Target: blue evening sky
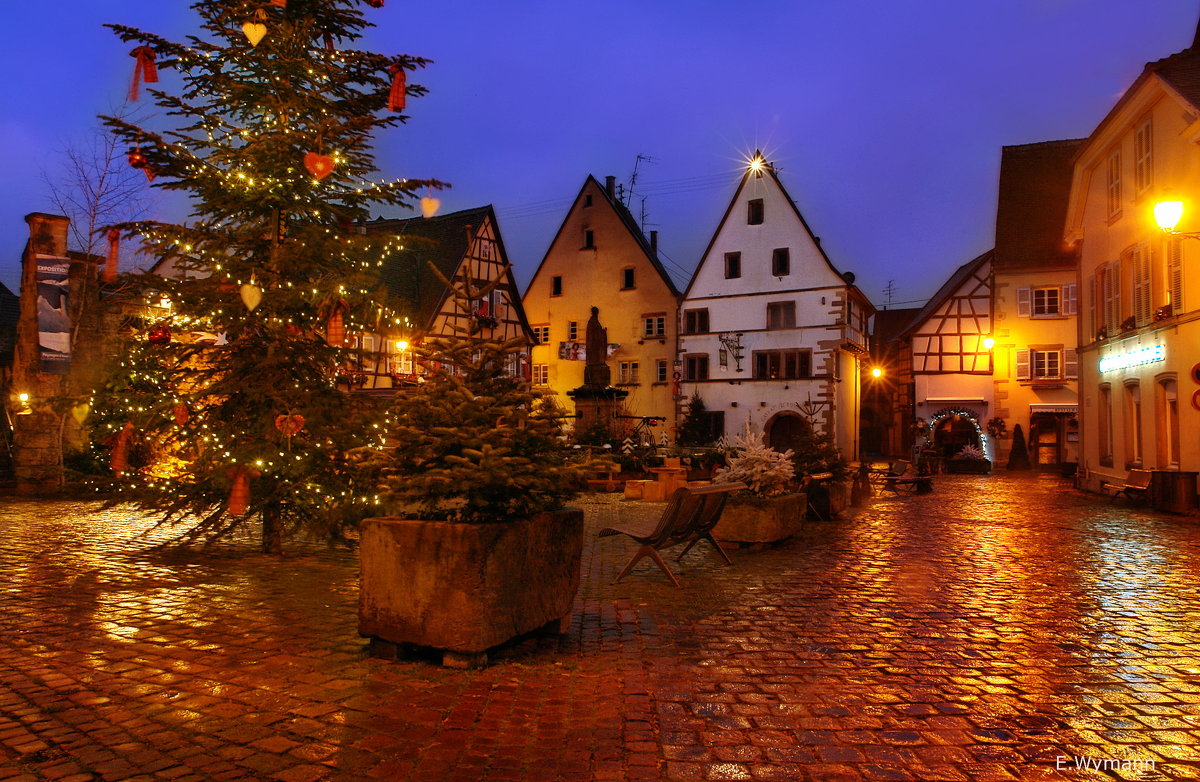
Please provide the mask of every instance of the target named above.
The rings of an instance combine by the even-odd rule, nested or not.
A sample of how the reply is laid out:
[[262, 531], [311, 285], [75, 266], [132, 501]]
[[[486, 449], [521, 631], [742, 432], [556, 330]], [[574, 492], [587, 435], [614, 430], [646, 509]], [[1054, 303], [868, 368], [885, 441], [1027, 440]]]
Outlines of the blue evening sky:
[[[443, 212], [493, 203], [521, 285], [528, 281], [587, 173], [628, 184], [639, 154], [653, 158], [640, 166], [632, 211], [646, 214], [680, 286], [695, 267], [733, 191], [743, 157], [761, 146], [838, 269], [855, 272], [866, 295], [885, 305], [884, 287], [894, 279], [893, 307], [922, 303], [958, 266], [992, 246], [1000, 146], [1087, 136], [1148, 61], [1185, 49], [1193, 41], [1200, 4], [1193, 0], [610, 0], [594, 4], [571, 0], [444, 0], [440, 3], [387, 0], [384, 8], [364, 10], [377, 25], [364, 45], [380, 51], [420, 54], [436, 62], [415, 78], [432, 92], [409, 103], [410, 123], [377, 139], [381, 177], [438, 177], [454, 185], [441, 194]], [[185, 0], [59, 0], [53, 3], [14, 3], [7, 11], [9, 38], [0, 55], [6, 86], [0, 94], [0, 146], [8, 160], [0, 189], [0, 236], [5, 244], [0, 279], [15, 290], [27, 212], [50, 210], [42, 172], [55, 170], [63, 146], [87, 140], [96, 115], [122, 102], [133, 70], [128, 47], [100, 25], [123, 22], [178, 40], [194, 29], [194, 16]], [[160, 216], [173, 217], [171, 204], [159, 205]]]

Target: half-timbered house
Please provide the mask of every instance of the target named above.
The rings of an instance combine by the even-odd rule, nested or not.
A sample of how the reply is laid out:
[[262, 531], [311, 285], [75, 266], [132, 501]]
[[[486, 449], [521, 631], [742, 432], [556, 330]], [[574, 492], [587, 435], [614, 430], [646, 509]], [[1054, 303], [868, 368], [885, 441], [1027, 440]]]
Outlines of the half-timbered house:
[[986, 434], [986, 425], [993, 398], [992, 373], [992, 265], [994, 253], [990, 250], [958, 268], [898, 337], [908, 341], [911, 356], [916, 423], [927, 427], [929, 439], [942, 456], [952, 457], [967, 445], [981, 447], [991, 459], [994, 455]]
[[853, 275], [836, 270], [770, 164], [757, 153], [744, 173], [685, 292], [681, 312], [682, 391], [685, 397], [700, 396], [717, 432], [732, 437], [747, 427], [765, 433], [769, 443], [780, 450], [790, 447], [802, 430], [811, 427], [830, 435], [846, 459], [858, 458], [860, 369], [868, 348], [868, 322], [875, 308], [853, 283]]
[[[384, 359], [364, 361], [359, 384], [364, 389], [393, 388], [415, 380], [419, 367], [415, 364], [412, 348], [426, 337], [461, 336], [495, 340], [523, 339], [529, 345], [533, 340], [493, 209], [490, 205], [428, 218], [380, 219], [366, 223], [361, 229], [368, 235], [390, 236], [393, 248], [387, 253], [380, 273], [391, 297], [391, 306], [404, 317], [404, 325], [385, 333], [353, 335], [360, 341], [364, 356], [383, 354]], [[447, 280], [460, 285], [467, 280], [471, 291], [481, 292], [465, 310], [446, 285]], [[513, 372], [527, 372], [527, 350], [523, 359], [512, 367]]]

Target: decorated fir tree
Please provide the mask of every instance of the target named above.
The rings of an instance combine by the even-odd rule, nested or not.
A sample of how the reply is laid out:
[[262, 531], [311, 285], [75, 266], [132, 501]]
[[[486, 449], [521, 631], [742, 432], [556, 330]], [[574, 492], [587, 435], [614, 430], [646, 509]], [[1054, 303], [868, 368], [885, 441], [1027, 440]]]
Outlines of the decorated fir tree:
[[264, 549], [276, 552], [288, 532], [336, 534], [366, 512], [371, 495], [347, 464], [347, 453], [370, 443], [380, 414], [359, 397], [348, 397], [338, 379], [357, 369], [356, 334], [385, 333], [403, 318], [385, 300], [374, 269], [393, 247], [352, 230], [373, 205], [412, 205], [422, 190], [440, 183], [400, 179], [376, 181], [371, 139], [377, 131], [404, 121], [405, 99], [425, 92], [405, 76], [426, 63], [420, 58], [360, 51], [355, 47], [378, 0], [198, 0], [199, 32], [181, 44], [120, 24], [111, 27], [132, 49], [135, 89], [158, 105], [156, 125], [143, 127], [110, 116], [105, 122], [128, 146], [130, 163], [158, 187], [188, 195], [193, 214], [186, 224], [139, 222], [118, 226], [126, 238], [141, 237], [163, 272], [127, 280], [124, 289], [154, 305], [126, 321], [131, 330], [107, 386], [95, 397], [94, 438], [110, 459], [119, 498], [160, 514], [165, 523], [183, 523], [189, 539], [212, 538], [261, 518]]
[[768, 445], [763, 434], [752, 432], [748, 429], [735, 438], [735, 444], [725, 469], [718, 472], [714, 478], [715, 483], [745, 483], [748, 493], [762, 497], [778, 496], [788, 492], [792, 487], [795, 472], [792, 450], [780, 452]]
[[[395, 398], [388, 409], [387, 445], [366, 461], [375, 469], [387, 509], [408, 518], [476, 523], [506, 522], [560, 507], [584, 486], [588, 464], [574, 458], [559, 425], [560, 409], [533, 387], [519, 369], [519, 354], [529, 347], [521, 337], [500, 342], [459, 332], [450, 336], [428, 339], [416, 349], [425, 373], [415, 390]], [[470, 314], [474, 301], [487, 295], [497, 282], [473, 291], [471, 280], [461, 278], [449, 283], [459, 314]]]

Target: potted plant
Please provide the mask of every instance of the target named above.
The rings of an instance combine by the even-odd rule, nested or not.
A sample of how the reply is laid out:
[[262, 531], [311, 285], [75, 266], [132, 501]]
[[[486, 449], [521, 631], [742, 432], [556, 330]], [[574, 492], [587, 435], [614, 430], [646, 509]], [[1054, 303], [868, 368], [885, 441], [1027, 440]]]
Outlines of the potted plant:
[[523, 343], [433, 339], [419, 349], [426, 372], [413, 392], [396, 397], [390, 408], [384, 443], [364, 462], [376, 471], [381, 503], [391, 514], [362, 522], [359, 632], [385, 652], [402, 643], [443, 650], [445, 664], [465, 667], [485, 663], [487, 650], [543, 626], [566, 627], [579, 584], [583, 536], [583, 512], [563, 506], [583, 487], [589, 465], [572, 457], [551, 410], [541, 410], [540, 397], [528, 381], [508, 370]]
[[984, 452], [977, 446], [966, 444], [946, 463], [947, 472], [959, 474], [989, 474], [991, 470], [991, 462], [985, 456]]
[[779, 452], [767, 445], [762, 435], [747, 432], [735, 439], [735, 445], [725, 468], [715, 474], [714, 483], [744, 483], [747, 488], [730, 496], [713, 534], [718, 540], [746, 544], [774, 543], [787, 539], [799, 531], [805, 515], [806, 496], [795, 491], [793, 451]]

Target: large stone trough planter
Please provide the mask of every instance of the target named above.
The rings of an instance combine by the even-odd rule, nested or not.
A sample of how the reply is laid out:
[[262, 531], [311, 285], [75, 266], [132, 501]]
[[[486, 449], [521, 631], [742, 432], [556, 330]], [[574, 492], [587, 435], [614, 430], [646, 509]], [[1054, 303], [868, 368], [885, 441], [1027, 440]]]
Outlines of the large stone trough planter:
[[546, 625], [560, 632], [566, 629], [579, 583], [583, 540], [583, 511], [566, 509], [512, 522], [489, 524], [466, 524], [385, 517], [363, 520], [360, 530], [361, 581], [359, 607], [359, 633], [385, 652], [399, 644], [441, 649], [444, 664], [459, 667], [487, 664], [487, 650]]
[[776, 497], [766, 498], [750, 496], [732, 496], [728, 499], [720, 519], [714, 530], [714, 535], [719, 541], [749, 545], [775, 543], [788, 539], [800, 531], [806, 514], [807, 500], [804, 492]]

